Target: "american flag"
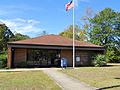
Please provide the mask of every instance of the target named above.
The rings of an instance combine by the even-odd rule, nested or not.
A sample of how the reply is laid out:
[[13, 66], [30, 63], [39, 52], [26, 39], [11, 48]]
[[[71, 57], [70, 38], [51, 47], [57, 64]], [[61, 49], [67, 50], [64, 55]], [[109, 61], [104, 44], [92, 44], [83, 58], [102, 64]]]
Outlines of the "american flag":
[[72, 0], [71, 2], [67, 3], [66, 6], [66, 11], [67, 11], [75, 6], [74, 5], [73, 1]]

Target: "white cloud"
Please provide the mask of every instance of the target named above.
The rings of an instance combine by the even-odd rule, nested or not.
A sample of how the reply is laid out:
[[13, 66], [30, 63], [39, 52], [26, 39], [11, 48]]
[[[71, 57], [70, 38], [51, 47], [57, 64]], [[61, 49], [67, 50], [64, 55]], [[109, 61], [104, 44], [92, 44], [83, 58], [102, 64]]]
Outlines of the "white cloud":
[[40, 22], [36, 20], [33, 19], [27, 20], [19, 18], [14, 18], [16, 19], [0, 19], [0, 21], [6, 24], [6, 27], [7, 25], [14, 34], [15, 32], [24, 34], [31, 33], [37, 33], [42, 31], [43, 30], [39, 28], [39, 26]]

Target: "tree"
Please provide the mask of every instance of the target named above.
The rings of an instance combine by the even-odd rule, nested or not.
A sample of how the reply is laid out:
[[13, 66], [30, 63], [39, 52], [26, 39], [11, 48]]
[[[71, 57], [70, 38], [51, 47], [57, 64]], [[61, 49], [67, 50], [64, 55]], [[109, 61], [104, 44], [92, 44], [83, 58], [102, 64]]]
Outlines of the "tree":
[[3, 48], [6, 48], [7, 47], [7, 43], [10, 39], [11, 38], [15, 35], [10, 31], [10, 29], [4, 24], [0, 24], [0, 49], [2, 52]]
[[18, 33], [17, 33], [14, 35], [11, 31], [5, 24], [1, 23], [0, 26], [0, 52], [5, 48], [6, 50], [7, 46], [7, 42], [10, 41], [16, 41], [20, 40], [29, 39], [30, 37], [29, 36]]
[[79, 31], [79, 40], [82, 41], [88, 41], [89, 36], [88, 35], [88, 28], [89, 28], [88, 24], [84, 24], [83, 28]]
[[[86, 39], [85, 32], [83, 29], [82, 31], [78, 25], [75, 25], [75, 39], [77, 40], [84, 41]], [[67, 29], [65, 29], [63, 33], [62, 31], [59, 35], [69, 38], [71, 38], [72, 40], [73, 36], [73, 26], [71, 24]]]
[[120, 56], [120, 13], [118, 12], [116, 12], [110, 8], [105, 8], [105, 9], [97, 14], [92, 18], [90, 20], [91, 27], [90, 38], [90, 42], [94, 43], [95, 44], [101, 45], [106, 47], [107, 51], [106, 54], [107, 58], [111, 61], [114, 60], [118, 61], [120, 58], [119, 54]]
[[16, 33], [13, 38], [10, 39], [10, 41], [16, 41], [28, 39], [31, 38], [29, 36], [18, 33]]
[[45, 30], [41, 32], [40, 35], [41, 36], [49, 35], [48, 34]]
[[[85, 40], [88, 41], [89, 41], [90, 35], [89, 37], [90, 29], [90, 25], [91, 27], [89, 20], [89, 19], [93, 17], [94, 12], [93, 12], [92, 8], [88, 7], [87, 7], [85, 11], [85, 14], [81, 19], [83, 23], [81, 30], [82, 29], [81, 31], [83, 31], [85, 35]], [[84, 34], [79, 35], [82, 36]]]

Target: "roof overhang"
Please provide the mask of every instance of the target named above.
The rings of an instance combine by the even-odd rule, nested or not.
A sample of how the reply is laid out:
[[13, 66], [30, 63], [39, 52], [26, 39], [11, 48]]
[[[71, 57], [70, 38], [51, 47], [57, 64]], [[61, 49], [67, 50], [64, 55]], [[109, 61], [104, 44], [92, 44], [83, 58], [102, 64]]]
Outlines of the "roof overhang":
[[[71, 50], [74, 48], [71, 46], [65, 46], [51, 45], [42, 45], [28, 44], [15, 44], [11, 43], [13, 44], [9, 43], [8, 42], [8, 47], [15, 48], [25, 48], [29, 49], [27, 48], [41, 49], [66, 49]], [[78, 50], [96, 50], [105, 51], [105, 48], [103, 47], [90, 47], [86, 46], [88, 47], [82, 46], [75, 46], [75, 49]]]

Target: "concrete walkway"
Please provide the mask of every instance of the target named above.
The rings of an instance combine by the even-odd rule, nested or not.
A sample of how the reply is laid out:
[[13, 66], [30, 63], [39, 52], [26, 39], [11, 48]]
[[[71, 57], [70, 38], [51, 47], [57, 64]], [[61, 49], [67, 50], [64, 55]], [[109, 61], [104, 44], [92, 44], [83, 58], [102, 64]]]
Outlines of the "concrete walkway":
[[59, 86], [64, 90], [95, 90], [96, 88], [91, 87], [86, 84], [79, 81], [65, 74], [60, 72], [55, 69], [44, 69], [44, 71], [43, 69], [44, 73], [48, 74], [52, 79], [56, 81]]

